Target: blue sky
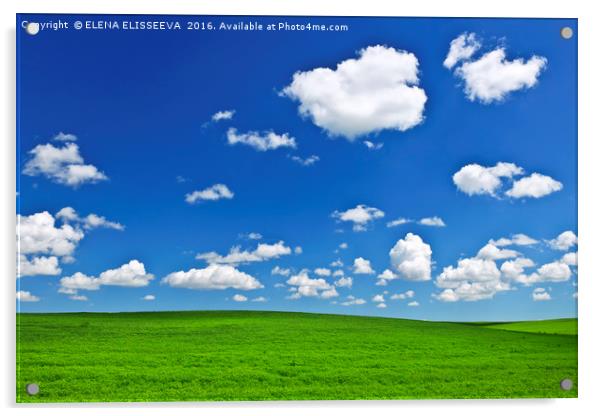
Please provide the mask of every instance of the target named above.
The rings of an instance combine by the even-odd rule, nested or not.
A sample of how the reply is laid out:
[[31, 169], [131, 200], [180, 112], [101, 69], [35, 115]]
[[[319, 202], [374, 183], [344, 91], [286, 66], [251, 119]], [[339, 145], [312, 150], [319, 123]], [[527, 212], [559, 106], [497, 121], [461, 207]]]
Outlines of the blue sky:
[[[23, 262], [29, 264], [43, 257], [47, 275], [22, 273], [16, 289], [26, 292], [18, 306], [24, 312], [169, 310], [188, 309], [263, 309], [356, 314], [440, 320], [516, 320], [576, 316], [576, 262], [565, 254], [576, 252], [577, 216], [577, 22], [564, 19], [269, 18], [251, 18], [264, 24], [281, 21], [349, 25], [346, 32], [43, 30], [34, 36], [18, 31], [18, 210], [22, 224], [33, 217], [55, 221], [44, 238], [37, 222], [21, 234]], [[20, 21], [141, 20], [132, 16], [19, 15]], [[443, 63], [455, 38], [465, 54], [449, 70]], [[244, 262], [223, 258], [236, 246], [247, 256]], [[373, 273], [360, 274], [358, 258], [369, 260]], [[438, 217], [445, 226], [420, 225], [420, 219]], [[70, 229], [72, 248], [55, 247]], [[207, 17], [214, 22], [249, 21], [239, 17]], [[350, 288], [333, 275], [338, 269], [353, 281]], [[559, 30], [571, 26], [575, 36], [564, 40]], [[271, 274], [275, 266], [290, 270], [287, 276]], [[186, 17], [161, 17], [153, 19], [186, 22]], [[411, 221], [397, 226], [386, 226], [400, 217]], [[316, 275], [317, 267], [330, 269], [331, 276]], [[348, 59], [349, 73], [336, 65]], [[200, 190], [192, 204], [185, 198]], [[389, 268], [389, 280], [377, 277]], [[298, 162], [317, 155], [307, 166]], [[524, 272], [512, 274], [522, 261]], [[248, 233], [261, 234], [261, 239], [250, 239]], [[340, 258], [344, 266], [330, 266]]]

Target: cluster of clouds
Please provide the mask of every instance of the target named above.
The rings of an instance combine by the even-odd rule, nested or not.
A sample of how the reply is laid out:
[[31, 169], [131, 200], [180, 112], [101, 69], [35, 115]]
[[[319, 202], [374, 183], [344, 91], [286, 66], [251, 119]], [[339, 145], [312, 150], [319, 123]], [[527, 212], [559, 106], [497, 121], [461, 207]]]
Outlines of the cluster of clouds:
[[269, 150], [274, 150], [280, 148], [291, 148], [296, 149], [297, 145], [295, 138], [290, 136], [288, 133], [278, 134], [272, 131], [267, 131], [262, 133], [254, 131], [243, 133], [238, 133], [237, 129], [232, 127], [227, 130], [227, 141], [229, 145], [243, 144], [251, 147], [258, 151], [265, 152]]
[[[223, 256], [213, 251], [212, 252], [200, 253], [196, 255], [196, 259], [205, 261], [209, 264], [230, 264], [234, 265], [266, 261], [292, 254], [293, 249], [285, 245], [283, 240], [273, 244], [259, 243], [254, 250], [242, 250], [240, 246], [231, 247], [229, 253]], [[299, 253], [302, 249], [298, 246], [294, 252]]]
[[464, 33], [451, 41], [449, 52], [442, 64], [448, 69], [454, 70], [454, 74], [464, 82], [464, 91], [468, 99], [486, 104], [503, 101], [511, 93], [517, 91], [534, 87], [538, 83], [538, 78], [546, 67], [547, 61], [545, 57], [534, 55], [527, 60], [520, 58], [509, 61], [506, 57], [506, 47], [499, 46], [482, 54], [477, 60], [473, 57], [483, 46], [474, 33]]
[[[468, 301], [474, 301], [493, 298], [497, 293], [511, 290], [514, 284], [529, 286], [545, 282], [564, 282], [569, 280], [573, 273], [572, 267], [577, 266], [577, 252], [566, 253], [559, 259], [542, 265], [528, 273], [526, 269], [533, 269], [538, 266], [533, 260], [524, 256], [519, 250], [504, 248], [510, 246], [532, 246], [543, 243], [524, 234], [517, 234], [509, 238], [491, 240], [479, 250], [476, 256], [458, 260], [457, 266], [446, 266], [435, 281], [436, 286], [444, 290], [433, 296], [437, 299], [445, 302]], [[543, 242], [555, 250], [567, 251], [577, 245], [577, 236], [571, 231], [565, 231], [554, 239]], [[537, 290], [539, 296], [533, 296], [534, 300], [543, 300], [550, 295]]]
[[62, 277], [60, 283], [59, 293], [68, 294], [72, 300], [87, 300], [87, 297], [78, 293], [80, 290], [91, 291], [99, 290], [101, 286], [142, 287], [147, 286], [150, 281], [154, 279], [154, 275], [146, 272], [144, 264], [135, 259], [115, 269], [110, 269], [100, 273], [98, 277], [93, 276], [89, 276], [81, 272], [77, 272], [70, 276]]
[[287, 299], [298, 299], [302, 297], [315, 297], [323, 299], [328, 299], [340, 296], [333, 284], [329, 283], [323, 278], [311, 278], [309, 274], [311, 272], [307, 269], [303, 269], [298, 273], [291, 276], [286, 282], [290, 286], [289, 290], [290, 294]]
[[23, 174], [30, 176], [43, 176], [56, 183], [76, 188], [87, 183], [96, 183], [102, 181], [109, 180], [107, 176], [92, 164], [86, 164], [79, 150], [79, 146], [75, 143], [77, 137], [71, 134], [59, 133], [52, 140], [62, 143], [56, 146], [51, 143], [41, 144], [36, 146], [28, 152], [30, 156], [29, 160], [25, 163]]
[[339, 221], [350, 222], [353, 224], [353, 230], [357, 232], [360, 231], [366, 231], [369, 224], [376, 220], [384, 217], [385, 213], [379, 209], [361, 204], [342, 212], [338, 211], [333, 212], [331, 216]]
[[[413, 299], [416, 293], [412, 290], [407, 291], [402, 293], [391, 294], [387, 291], [385, 291], [381, 294], [377, 294], [372, 297], [372, 302], [377, 303], [376, 307], [382, 309], [387, 308], [387, 299], [400, 301]], [[419, 302], [413, 300], [408, 302], [407, 306], [414, 307], [419, 306]]]
[[123, 230], [124, 226], [93, 213], [83, 217], [79, 216], [72, 207], [64, 207], [54, 216], [45, 211], [26, 216], [17, 215], [17, 242], [19, 250], [17, 277], [42, 275], [53, 276], [59, 275], [62, 271], [59, 263], [71, 263], [75, 262], [74, 252], [80, 242], [84, 237], [86, 232], [96, 228], [107, 228], [117, 230]]
[[[525, 170], [513, 163], [505, 162], [498, 162], [495, 166], [487, 167], [475, 163], [466, 165], [454, 174], [452, 178], [454, 183], [459, 190], [469, 195], [487, 195], [496, 198], [501, 198], [500, 191], [505, 196], [511, 198], [540, 198], [563, 189], [562, 183], [548, 176], [538, 173], [533, 173], [527, 176]], [[501, 191], [505, 184], [509, 185], [506, 190]], [[522, 177], [519, 179], [514, 179], [517, 177]]]
[[405, 224], [414, 223], [421, 225], [427, 226], [438, 227], [445, 227], [446, 225], [443, 219], [437, 216], [430, 217], [425, 217], [418, 220], [408, 219], [410, 218], [401, 217], [391, 221], [387, 222], [386, 226], [389, 228], [400, 226]]

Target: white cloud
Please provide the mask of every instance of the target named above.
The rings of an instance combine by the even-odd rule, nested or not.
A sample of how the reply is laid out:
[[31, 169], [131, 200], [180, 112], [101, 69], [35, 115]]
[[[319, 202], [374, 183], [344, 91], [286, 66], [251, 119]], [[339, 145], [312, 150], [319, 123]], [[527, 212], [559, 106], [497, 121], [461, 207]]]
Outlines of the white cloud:
[[348, 244], [345, 242], [344, 242], [340, 244], [339, 247], [340, 249], [344, 250], [348, 248]]
[[243, 250], [242, 252], [240, 246], [236, 246], [232, 247], [226, 256], [222, 256], [215, 252], [200, 253], [196, 255], [196, 259], [203, 260], [210, 264], [232, 264], [234, 265], [243, 263], [260, 262], [278, 258], [282, 256], [291, 254], [291, 248], [285, 245], [283, 241], [280, 241], [274, 244], [259, 243], [254, 251]]
[[28, 259], [26, 255], [20, 254], [18, 261], [17, 277], [31, 276], [44, 275], [48, 276], [59, 275], [62, 271], [59, 265], [58, 258], [55, 256], [48, 256], [50, 257], [43, 256], [35, 257], [33, 256]]
[[489, 260], [497, 260], [517, 257], [520, 253], [514, 250], [506, 249], [501, 249], [492, 243], [488, 243], [488, 244], [481, 248], [477, 254], [477, 258]]
[[559, 182], [548, 176], [537, 173], [534, 173], [529, 176], [522, 178], [514, 182], [512, 188], [504, 193], [513, 198], [522, 198], [526, 197], [539, 198], [561, 190], [564, 186]]
[[310, 166], [314, 164], [320, 160], [319, 156], [315, 155], [312, 155], [306, 158], [302, 158], [298, 156], [291, 156], [290, 159], [299, 164], [303, 166]]
[[415, 292], [413, 290], [409, 290], [403, 293], [394, 294], [390, 296], [390, 299], [395, 300], [401, 300], [410, 299], [414, 297], [415, 296]]
[[391, 280], [399, 278], [399, 276], [394, 273], [389, 269], [385, 269], [382, 273], [378, 275], [379, 280], [380, 279], [387, 280]]
[[469, 195], [486, 195], [495, 196], [498, 189], [502, 184], [501, 178], [511, 178], [516, 175], [522, 175], [524, 170], [512, 163], [504, 162], [498, 162], [494, 167], [485, 167], [475, 163], [464, 166], [457, 172], [453, 176], [453, 181], [459, 190]]
[[301, 246], [296, 246], [294, 249], [294, 253], [297, 255], [302, 254], [303, 250]]
[[547, 301], [551, 300], [551, 297], [549, 293], [543, 288], [535, 288], [532, 294], [532, 297], [533, 301]]
[[65, 142], [70, 142], [77, 141], [77, 137], [76, 135], [67, 133], [60, 132], [52, 138], [54, 141]]
[[245, 236], [250, 240], [258, 240], [262, 239], [263, 236], [259, 233], [253, 232], [250, 233]]
[[69, 296], [69, 299], [77, 301], [88, 301], [88, 297], [84, 295], [79, 295], [75, 294], [71, 296]]
[[330, 263], [330, 266], [333, 267], [343, 267], [344, 264], [343, 263], [341, 260], [342, 259], [337, 259], [337, 260]]
[[60, 279], [60, 288], [58, 292], [68, 294], [76, 294], [77, 290], [90, 290], [88, 291], [98, 290], [101, 285], [131, 287], [142, 287], [147, 286], [154, 276], [146, 272], [144, 264], [136, 260], [132, 260], [116, 269], [110, 269], [103, 272], [97, 277], [86, 275], [78, 271], [74, 274]]
[[287, 268], [282, 268], [278, 266], [275, 266], [271, 271], [271, 273], [272, 275], [289, 276], [291, 272], [291, 269]]
[[408, 306], [411, 307], [418, 307], [420, 305], [419, 302], [415, 301], [412, 301], [408, 303]]
[[532, 238], [525, 234], [519, 233], [520, 234], [515, 234], [510, 237], [512, 238], [501, 238], [497, 240], [490, 240], [489, 243], [499, 247], [507, 246], [512, 245], [524, 246], [528, 246], [536, 244], [540, 241]]
[[431, 217], [429, 217], [423, 218], [418, 221], [419, 224], [427, 226], [441, 227], [445, 227], [446, 225], [443, 220], [439, 217], [435, 216]]
[[330, 276], [332, 273], [330, 269], [326, 268], [316, 268], [314, 271], [315, 274], [319, 276], [326, 277]]
[[295, 149], [297, 146], [296, 141], [294, 137], [290, 137], [288, 133], [280, 134], [275, 133], [272, 131], [268, 131], [261, 133], [254, 131], [239, 134], [235, 128], [229, 128], [227, 132], [228, 145], [243, 144], [252, 147], [256, 150], [264, 152], [270, 150], [274, 150], [282, 147]]
[[22, 254], [49, 254], [60, 257], [72, 255], [80, 240], [84, 238], [84, 232], [67, 224], [63, 224], [60, 228], [55, 226], [55, 218], [45, 211], [27, 216], [17, 215], [17, 234], [19, 246], [19, 252]]
[[363, 142], [366, 147], [371, 150], [379, 150], [383, 148], [384, 144], [385, 143], [379, 142], [380, 143], [375, 143], [371, 141], [367, 140], [363, 141]]
[[338, 296], [336, 289], [322, 278], [314, 279], [310, 278], [308, 269], [304, 269], [296, 275], [291, 276], [287, 281], [290, 286], [294, 286], [292, 289], [293, 294], [288, 299], [298, 299], [301, 297], [318, 297], [326, 299]]
[[267, 299], [265, 297], [261, 296], [251, 299], [251, 302], [267, 302]]
[[188, 204], [193, 204], [200, 200], [204, 200], [215, 201], [221, 199], [231, 199], [234, 197], [234, 193], [224, 184], [216, 184], [203, 190], [198, 190], [188, 194], [186, 194], [185, 199]]
[[17, 301], [24, 302], [37, 302], [41, 299], [39, 297], [32, 294], [28, 291], [20, 291], [16, 292], [16, 297]]
[[504, 279], [524, 284], [524, 285], [528, 285], [532, 284], [534, 279], [536, 279], [536, 275], [533, 274], [529, 275], [525, 274], [525, 268], [530, 268], [535, 266], [535, 263], [530, 259], [521, 257], [513, 260], [506, 261], [501, 265], [500, 270]]
[[560, 261], [570, 266], [577, 266], [578, 261], [577, 260], [577, 252], [572, 252], [564, 254]]
[[458, 62], [466, 60], [472, 57], [473, 55], [481, 46], [480, 42], [476, 39], [476, 35], [473, 33], [463, 33], [450, 42], [450, 48], [446, 58], [443, 63], [446, 68], [450, 69], [455, 66]]
[[218, 122], [222, 120], [231, 120], [235, 114], [236, 110], [222, 110], [224, 111], [219, 111], [213, 114], [211, 118], [212, 122]]
[[386, 308], [388, 306], [384, 303], [380, 303], [375, 307], [382, 309]]
[[55, 214], [55, 217], [65, 223], [73, 223], [82, 225], [85, 229], [106, 228], [123, 231], [126, 228], [120, 223], [107, 220], [104, 216], [100, 216], [96, 214], [92, 213], [84, 217], [80, 217], [72, 207], [64, 207]]
[[548, 263], [541, 266], [537, 271], [538, 276], [537, 281], [544, 282], [544, 281], [557, 282], [568, 281], [572, 273], [568, 265], [562, 262], [558, 261], [553, 261], [555, 262]]
[[32, 156], [26, 163], [22, 174], [33, 176], [37, 176], [42, 175], [54, 182], [76, 188], [85, 183], [94, 183], [108, 179], [105, 174], [92, 165], [84, 164], [84, 160], [80, 154], [78, 145], [72, 142], [68, 142], [62, 147], [56, 147], [50, 143], [38, 145], [28, 153]]
[[341, 278], [335, 281], [335, 286], [340, 287], [346, 287], [351, 288], [353, 284], [353, 279], [350, 277], [341, 277]]
[[370, 260], [365, 259], [361, 257], [354, 259], [353, 269], [353, 273], [356, 274], [373, 274], [376, 272], [372, 269]]
[[569, 230], [561, 233], [554, 239], [547, 242], [550, 247], [556, 250], [566, 251], [578, 243], [578, 239], [574, 232]]
[[412, 233], [407, 233], [404, 239], [398, 240], [394, 247], [389, 252], [391, 264], [394, 273], [407, 280], [420, 281], [430, 280], [431, 276], [431, 256], [432, 252], [429, 244], [423, 242], [421, 237]]
[[245, 296], [240, 294], [235, 294], [232, 299], [236, 302], [245, 302], [249, 299]]
[[398, 226], [406, 224], [412, 222], [412, 220], [405, 218], [402, 217], [388, 222], [387, 222], [386, 226], [389, 228]]
[[381, 294], [377, 294], [372, 297], [372, 302], [376, 302], [380, 303], [381, 302], [385, 302], [384, 296]]
[[150, 295], [145, 295], [142, 299], [146, 301], [154, 301], [156, 299], [155, 295], [149, 294]]
[[252, 290], [264, 287], [256, 278], [229, 265], [211, 264], [204, 269], [191, 269], [187, 271], [180, 271], [172, 273], [163, 278], [162, 282], [167, 284], [172, 287], [200, 290], [221, 290], [231, 288], [241, 290]]
[[328, 68], [317, 68], [304, 72], [300, 71], [294, 74], [292, 83], [283, 90], [282, 94], [300, 103], [299, 112], [302, 116], [311, 118], [314, 124], [324, 129], [332, 136], [342, 136], [352, 141], [357, 137], [387, 129], [405, 131], [419, 124], [423, 119], [423, 113], [427, 97], [423, 89], [419, 88], [418, 59], [411, 53], [384, 46], [378, 45], [368, 47], [359, 51], [359, 58], [341, 61], [335, 70]]
[[384, 217], [385, 213], [379, 209], [361, 204], [342, 212], [336, 211], [332, 213], [332, 217], [340, 221], [353, 222], [353, 231], [364, 231], [367, 229], [367, 225], [372, 221]]
[[343, 270], [337, 270], [333, 272], [333, 276], [335, 277], [344, 276], [344, 274], [345, 274]]
[[531, 88], [536, 85], [538, 77], [545, 68], [547, 62], [546, 58], [534, 55], [527, 61], [521, 58], [507, 61], [505, 49], [501, 47], [481, 55], [479, 59], [465, 62], [454, 71], [455, 75], [461, 78], [465, 84], [464, 90], [469, 100], [473, 101], [477, 100], [485, 104], [489, 104], [495, 101], [503, 101], [510, 92]]
[[364, 299], [360, 298], [355, 298], [354, 296], [350, 295], [349, 294], [346, 301], [342, 302], [341, 303], [342, 306], [361, 305], [365, 304], [366, 302]]

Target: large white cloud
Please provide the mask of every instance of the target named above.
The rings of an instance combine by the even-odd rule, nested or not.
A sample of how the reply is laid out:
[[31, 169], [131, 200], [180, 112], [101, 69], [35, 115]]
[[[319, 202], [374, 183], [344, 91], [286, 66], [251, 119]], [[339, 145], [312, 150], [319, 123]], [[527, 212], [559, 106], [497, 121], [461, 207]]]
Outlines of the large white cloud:
[[162, 282], [167, 284], [172, 287], [200, 290], [222, 290], [230, 288], [241, 290], [250, 290], [262, 288], [263, 286], [256, 278], [229, 265], [212, 264], [202, 269], [193, 269], [171, 273], [162, 279]]
[[280, 134], [275, 133], [272, 131], [261, 133], [254, 131], [239, 134], [235, 128], [230, 128], [227, 132], [228, 145], [243, 144], [252, 147], [257, 150], [264, 152], [270, 150], [274, 150], [282, 147], [289, 148], [297, 148], [295, 137], [290, 137], [288, 133]]
[[59, 266], [59, 262], [57, 256], [39, 256], [37, 257], [33, 256], [28, 259], [26, 255], [20, 254], [18, 261], [17, 277], [43, 275], [59, 275], [62, 271]]
[[332, 213], [332, 217], [333, 217], [340, 221], [353, 222], [353, 231], [366, 231], [368, 224], [377, 219], [384, 217], [385, 213], [379, 209], [361, 204], [342, 212], [336, 211]]
[[17, 234], [19, 246], [19, 250], [21, 254], [48, 254], [61, 257], [72, 255], [80, 240], [84, 238], [84, 232], [68, 224], [64, 224], [60, 227], [55, 227], [55, 219], [49, 212], [46, 211], [26, 216], [17, 215]]
[[336, 70], [321, 67], [304, 72], [300, 71], [294, 74], [292, 83], [282, 90], [282, 94], [300, 103], [298, 112], [303, 116], [310, 117], [314, 124], [324, 129], [332, 136], [342, 136], [351, 141], [360, 136], [386, 129], [402, 131], [408, 130], [421, 122], [427, 98], [425, 91], [418, 86], [419, 80], [418, 60], [414, 54], [381, 45], [376, 45], [360, 50], [358, 59], [348, 59], [337, 64]]
[[474, 33], [463, 33], [450, 42], [450, 48], [446, 58], [443, 63], [444, 66], [449, 69], [453, 68], [458, 62], [466, 60], [472, 57], [475, 52], [480, 49], [481, 45]]
[[[512, 60], [507, 60], [505, 48], [500, 47], [485, 53], [477, 59], [466, 60], [474, 54], [476, 44], [465, 41], [462, 47], [456, 47], [461, 43], [453, 41], [446, 61], [450, 70], [463, 53], [465, 61], [453, 72], [464, 81], [464, 91], [470, 101], [479, 101], [485, 104], [489, 104], [495, 101], [503, 101], [511, 92], [531, 88], [536, 85], [540, 74], [545, 69], [547, 62], [546, 58], [535, 55], [527, 60], [520, 58]], [[465, 39], [474, 38], [474, 34], [469, 34]]]
[[562, 183], [548, 176], [537, 173], [534, 173], [529, 176], [520, 179], [514, 182], [512, 188], [505, 193], [512, 198], [522, 198], [526, 197], [539, 198], [561, 190], [563, 187]]
[[80, 272], [75, 272], [73, 275], [61, 278], [60, 282], [60, 286], [59, 292], [69, 294], [75, 294], [77, 290], [99, 290], [101, 283], [99, 279], [93, 276], [89, 276], [84, 274]]
[[575, 233], [569, 230], [561, 233], [554, 239], [547, 242], [553, 249], [558, 250], [565, 251], [576, 245], [578, 243], [578, 239]]
[[[286, 246], [282, 240], [274, 244], [259, 243], [254, 251], [243, 250], [238, 246], [232, 247], [227, 255], [223, 256], [215, 252], [210, 252], [197, 254], [196, 259], [203, 260], [210, 264], [232, 264], [234, 265], [244, 263], [261, 262], [282, 257], [280, 256], [290, 255], [292, 251], [290, 247]], [[273, 274], [283, 274], [281, 273], [276, 273], [273, 270]]]
[[394, 247], [389, 252], [392, 269], [398, 275], [408, 280], [421, 281], [431, 280], [431, 255], [432, 253], [430, 245], [424, 242], [421, 237], [412, 233], [407, 233], [404, 239], [398, 240]]
[[94, 166], [89, 164], [85, 164], [83, 158], [80, 154], [78, 145], [72, 142], [68, 142], [63, 147], [56, 147], [50, 143], [38, 145], [28, 153], [32, 156], [26, 163], [23, 172], [25, 175], [34, 176], [42, 175], [57, 183], [73, 187], [75, 188], [86, 183], [94, 183], [108, 179], [106, 175]]
[[199, 190], [186, 194], [185, 199], [188, 204], [193, 204], [200, 200], [215, 201], [221, 199], [231, 199], [234, 197], [234, 193], [224, 184], [215, 184], [203, 190]]

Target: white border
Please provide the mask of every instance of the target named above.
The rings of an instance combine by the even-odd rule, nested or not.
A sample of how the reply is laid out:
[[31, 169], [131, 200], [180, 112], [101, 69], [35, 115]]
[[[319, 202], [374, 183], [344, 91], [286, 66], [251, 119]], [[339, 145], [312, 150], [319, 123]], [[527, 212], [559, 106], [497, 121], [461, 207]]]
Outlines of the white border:
[[[182, 416], [203, 413], [231, 415], [247, 414], [260, 415], [323, 415], [339, 412], [354, 415], [374, 411], [384, 415], [418, 411], [429, 414], [462, 415], [505, 415], [509, 413], [544, 412], [548, 415], [591, 414], [602, 408], [600, 353], [602, 349], [600, 297], [602, 293], [602, 276], [595, 264], [600, 256], [597, 236], [602, 235], [600, 216], [602, 212], [600, 181], [602, 177], [600, 111], [599, 99], [602, 95], [600, 76], [601, 60], [602, 20], [594, 1], [546, 1], [506, 0], [499, 2], [464, 0], [423, 0], [412, 2], [377, 0], [354, 2], [350, 0], [206, 0], [199, 4], [184, 0], [92, 0], [88, 1], [58, 0], [23, 0], [19, 1], [5, 0], [0, 3], [2, 31], [1, 79], [4, 96], [0, 102], [1, 125], [5, 132], [0, 153], [2, 170], [0, 183], [1, 243], [0, 255], [3, 274], [2, 303], [1, 310], [4, 335], [1, 342], [2, 374], [0, 378], [0, 405], [8, 410], [4, 415], [40, 413], [65, 416], [85, 412], [92, 415], [161, 415], [177, 413]], [[580, 241], [579, 264], [579, 395], [580, 399], [550, 400], [409, 401], [391, 402], [295, 402], [139, 404], [18, 406], [14, 404], [15, 394], [15, 298], [14, 265], [15, 189], [15, 16], [17, 12], [28, 13], [212, 14], [386, 16], [524, 17], [579, 17], [579, 237]]]

